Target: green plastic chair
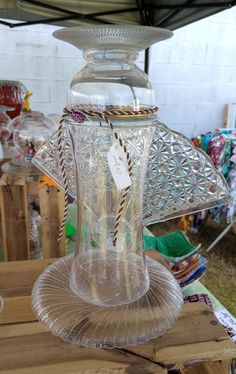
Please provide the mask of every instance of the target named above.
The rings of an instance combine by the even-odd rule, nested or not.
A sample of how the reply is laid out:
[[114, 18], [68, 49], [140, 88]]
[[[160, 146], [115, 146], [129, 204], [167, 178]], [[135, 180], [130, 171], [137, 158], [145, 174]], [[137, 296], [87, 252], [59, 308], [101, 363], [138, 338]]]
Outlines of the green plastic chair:
[[195, 246], [191, 244], [185, 235], [181, 230], [176, 231], [164, 236], [152, 236], [144, 235], [144, 248], [147, 250], [153, 249], [159, 252], [167, 259], [171, 261], [176, 260], [180, 261], [190, 256], [196, 252], [201, 246], [201, 244], [195, 245]]

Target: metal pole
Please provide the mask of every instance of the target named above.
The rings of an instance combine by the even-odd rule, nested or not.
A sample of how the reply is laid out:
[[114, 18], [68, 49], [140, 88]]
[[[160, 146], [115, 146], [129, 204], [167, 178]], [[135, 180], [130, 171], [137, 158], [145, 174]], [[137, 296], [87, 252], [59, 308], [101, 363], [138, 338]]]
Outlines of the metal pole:
[[145, 49], [145, 54], [144, 69], [145, 73], [148, 74], [149, 72], [150, 52], [150, 48], [146, 48], [148, 49]]
[[232, 222], [231, 224], [226, 227], [223, 231], [215, 240], [206, 250], [207, 253], [211, 251], [209, 250], [212, 250], [215, 245], [222, 239], [233, 226]]

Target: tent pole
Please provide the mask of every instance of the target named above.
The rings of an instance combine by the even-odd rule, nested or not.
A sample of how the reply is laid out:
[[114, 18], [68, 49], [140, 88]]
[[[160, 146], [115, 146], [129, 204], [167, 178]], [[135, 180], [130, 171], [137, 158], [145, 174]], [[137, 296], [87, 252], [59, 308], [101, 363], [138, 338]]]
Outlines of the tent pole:
[[148, 49], [145, 49], [145, 55], [144, 66], [144, 70], [146, 74], [149, 74], [149, 70], [150, 56], [150, 48], [146, 48]]

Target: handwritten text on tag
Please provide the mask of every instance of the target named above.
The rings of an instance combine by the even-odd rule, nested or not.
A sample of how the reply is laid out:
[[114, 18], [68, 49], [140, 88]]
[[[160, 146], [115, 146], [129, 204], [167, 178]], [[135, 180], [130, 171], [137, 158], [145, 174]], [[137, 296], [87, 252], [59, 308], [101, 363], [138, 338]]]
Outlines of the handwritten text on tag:
[[118, 142], [115, 142], [111, 147], [108, 152], [107, 157], [110, 170], [115, 183], [118, 190], [121, 190], [131, 185], [131, 179], [128, 172], [128, 165], [126, 155], [123, 149], [119, 144]]

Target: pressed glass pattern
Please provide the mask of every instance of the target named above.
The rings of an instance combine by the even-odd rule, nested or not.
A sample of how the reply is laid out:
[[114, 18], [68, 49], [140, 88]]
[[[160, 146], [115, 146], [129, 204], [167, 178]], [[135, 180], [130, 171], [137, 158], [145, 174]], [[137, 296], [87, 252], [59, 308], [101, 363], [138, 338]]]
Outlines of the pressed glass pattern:
[[152, 28], [144, 26], [130, 26], [114, 25], [106, 26], [100, 25], [102, 26], [89, 26], [71, 27], [58, 30], [53, 33], [54, 37], [67, 42], [82, 50], [91, 50], [99, 48], [102, 50], [113, 49], [119, 46], [123, 51], [133, 49], [131, 50], [139, 51], [145, 49], [151, 45], [160, 41], [170, 38], [173, 34], [171, 31], [161, 28]]
[[[215, 206], [227, 204], [230, 200], [227, 183], [220, 173], [216, 170], [211, 160], [202, 150], [195, 148], [187, 138], [181, 134], [170, 129], [166, 126], [156, 120], [154, 123], [156, 128], [150, 150], [148, 165], [144, 185], [144, 197], [143, 220], [144, 224], [149, 224], [164, 220], [169, 219]], [[33, 163], [45, 173], [48, 174], [63, 187], [63, 180], [59, 165], [59, 157], [57, 145], [57, 136], [55, 133], [46, 144], [41, 147], [33, 161]], [[72, 157], [72, 153], [67, 133], [64, 134], [64, 144], [67, 173], [69, 184], [69, 192], [72, 197], [76, 198], [76, 185]]]
[[125, 143], [132, 162], [132, 183], [122, 215], [118, 230], [117, 243], [113, 244], [116, 217], [119, 207], [121, 192], [117, 190], [108, 165], [107, 154], [114, 141], [114, 134], [109, 127], [81, 125], [69, 123], [67, 127], [69, 134], [72, 151], [75, 160], [78, 191], [78, 236], [76, 256], [72, 267], [71, 278], [71, 287], [81, 298], [99, 305], [117, 305], [126, 304], [140, 298], [147, 290], [150, 284], [143, 254], [142, 212], [143, 181], [151, 142], [154, 130], [153, 126], [142, 126], [116, 127], [116, 131]]

